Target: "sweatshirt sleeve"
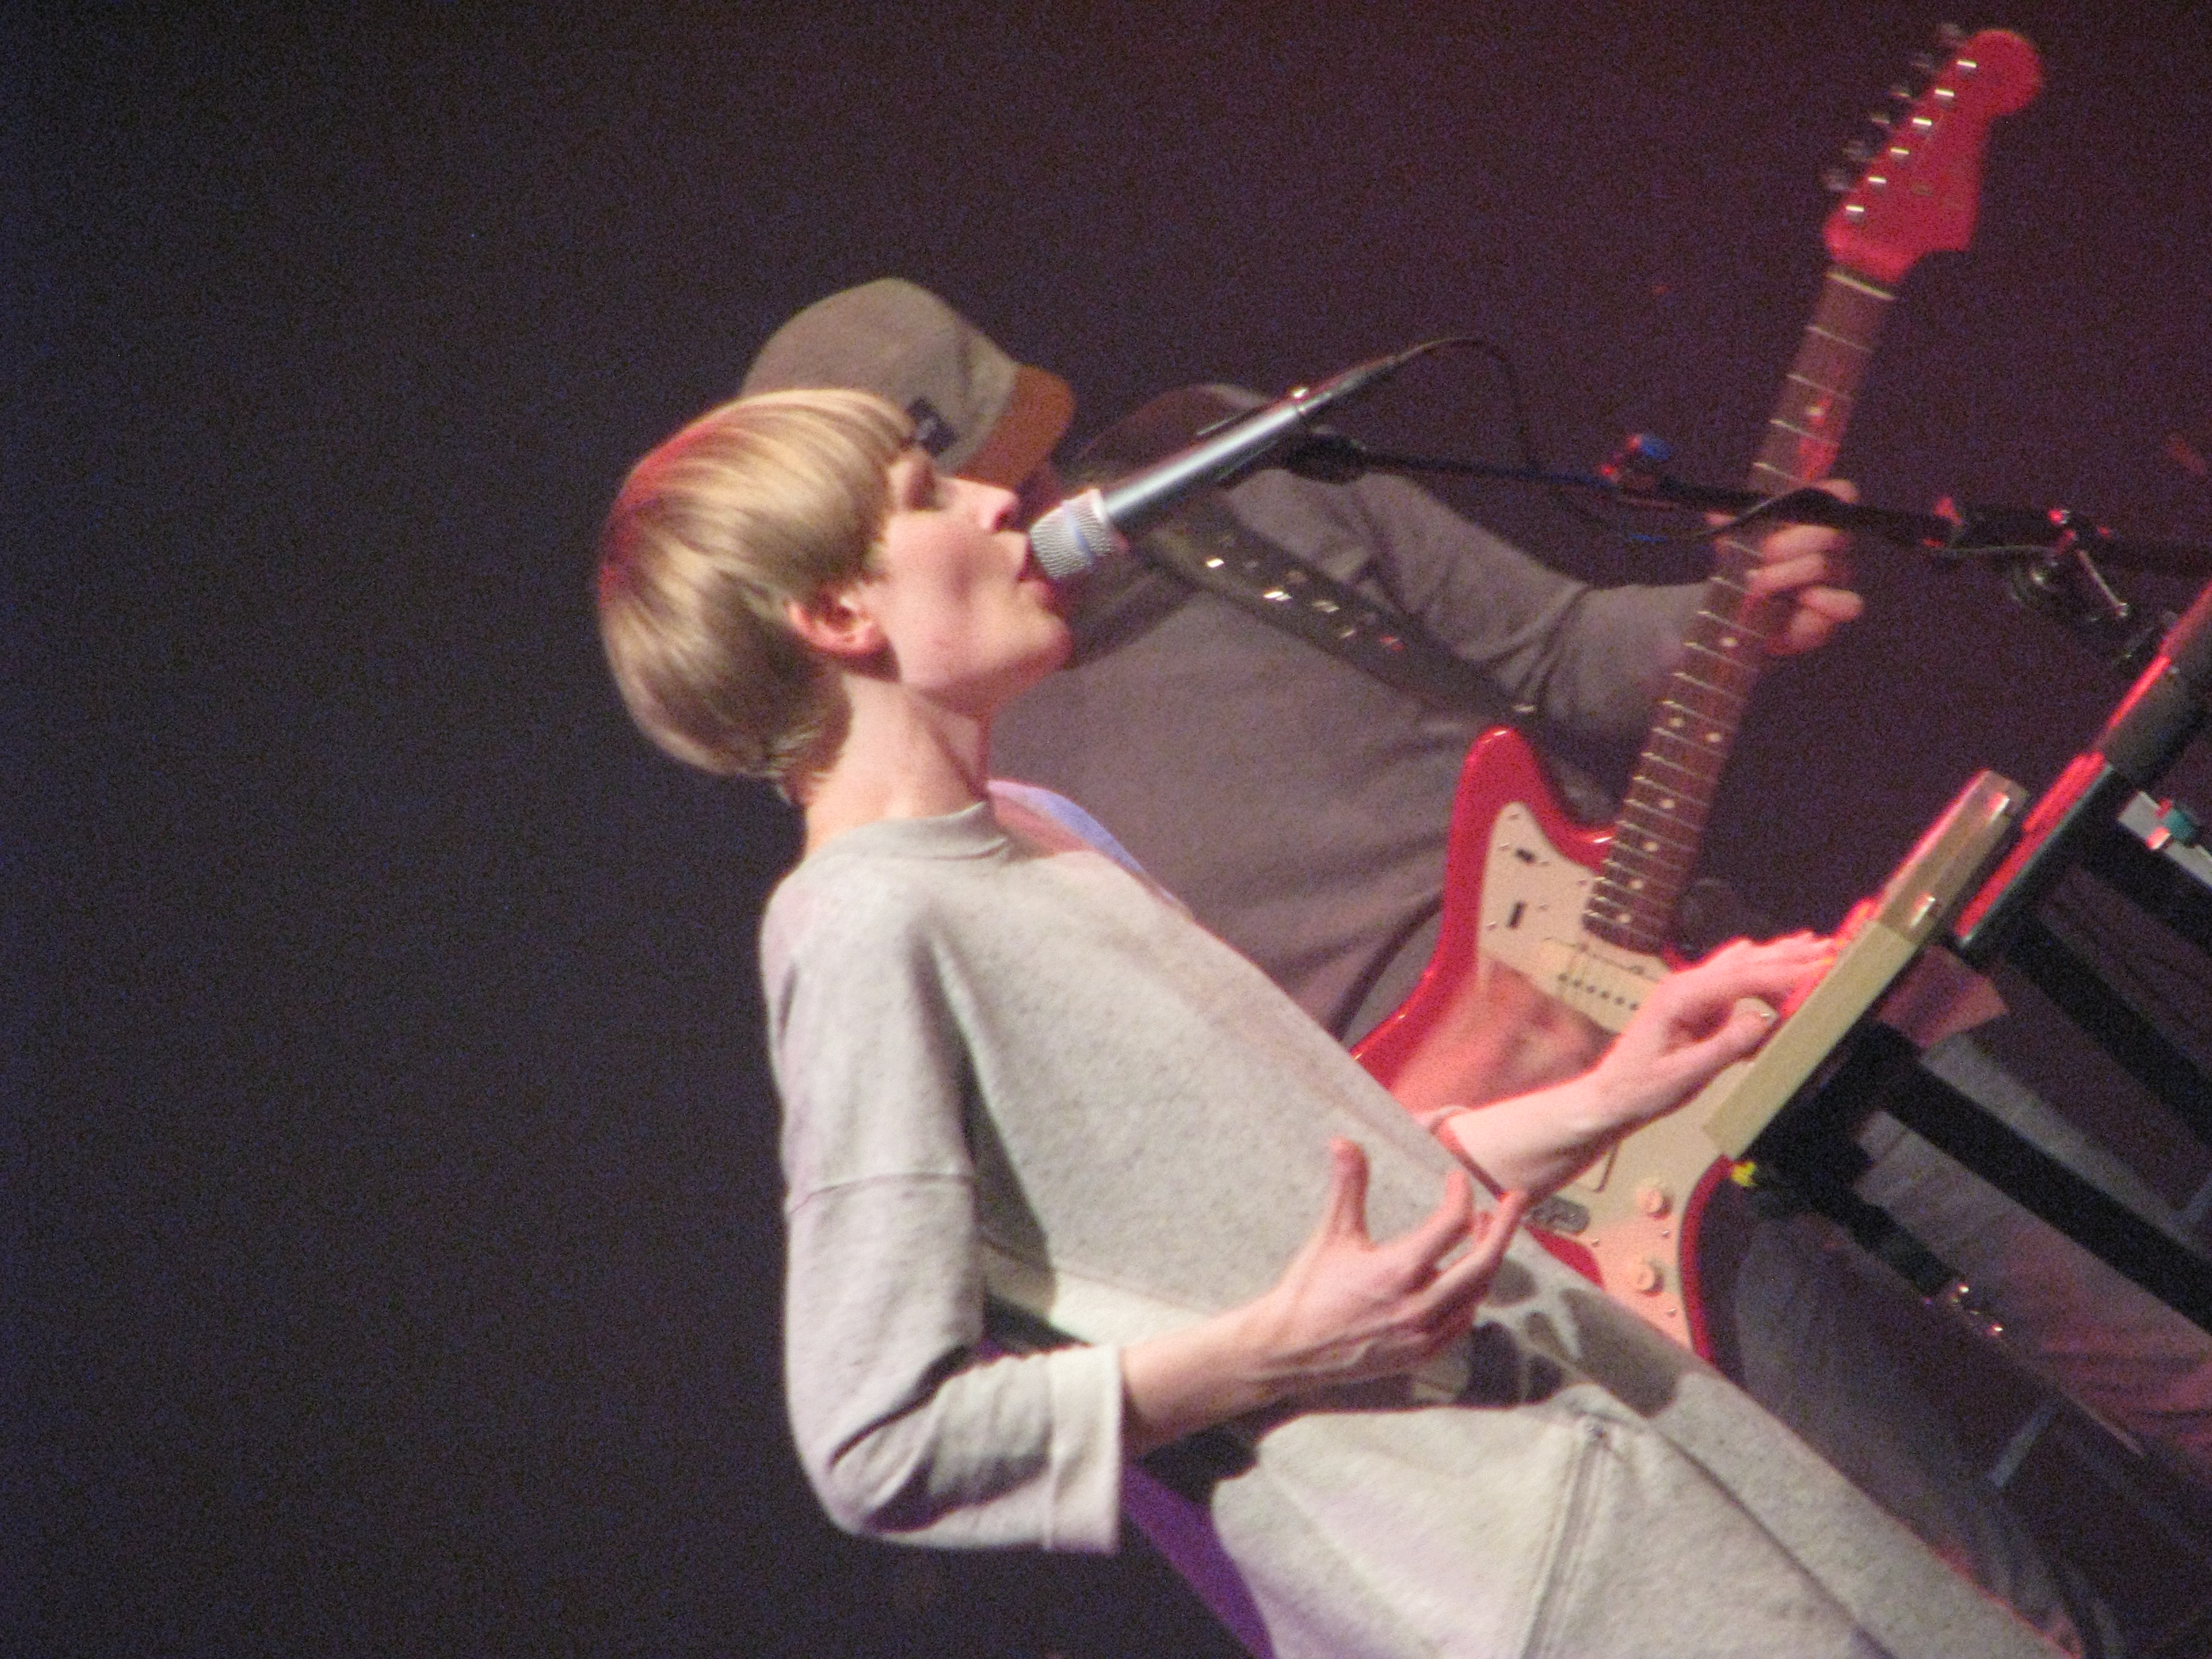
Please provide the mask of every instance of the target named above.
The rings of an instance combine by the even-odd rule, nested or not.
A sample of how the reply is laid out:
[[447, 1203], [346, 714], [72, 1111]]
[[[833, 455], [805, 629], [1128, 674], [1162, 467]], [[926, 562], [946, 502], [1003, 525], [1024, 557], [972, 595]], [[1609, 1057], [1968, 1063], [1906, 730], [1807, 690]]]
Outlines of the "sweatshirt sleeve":
[[1403, 479], [1377, 476], [1360, 482], [1347, 493], [1367, 525], [1380, 584], [1455, 653], [1482, 667], [1514, 699], [1565, 730], [1599, 738], [1628, 737], [1644, 731], [1705, 585], [1593, 586], [1554, 571]]
[[802, 1464], [831, 1519], [851, 1532], [945, 1547], [1029, 1544], [1059, 1550], [1109, 1551], [1118, 1543], [1121, 1390], [1117, 1349], [1080, 1346], [1032, 1355], [992, 1355], [988, 1350], [972, 1163], [963, 1130], [969, 1073], [955, 1024], [943, 1002], [924, 929], [896, 921], [896, 907], [842, 893], [799, 892], [787, 887], [770, 910], [762, 944], [773, 1057], [783, 1105], [787, 1236], [785, 1358], [787, 1401]]

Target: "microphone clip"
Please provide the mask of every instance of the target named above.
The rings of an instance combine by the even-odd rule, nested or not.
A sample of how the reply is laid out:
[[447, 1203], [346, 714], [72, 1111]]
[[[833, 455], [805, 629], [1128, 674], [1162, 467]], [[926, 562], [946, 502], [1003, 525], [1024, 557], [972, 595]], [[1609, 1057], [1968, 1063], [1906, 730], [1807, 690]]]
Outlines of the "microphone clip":
[[2016, 604], [2053, 617], [2117, 666], [2132, 672], [2148, 662], [2173, 619], [2170, 612], [2142, 618], [2136, 605], [2114, 588], [2096, 559], [2115, 540], [2108, 529], [2063, 506], [2045, 509], [1964, 507], [1948, 496], [1936, 504], [1935, 514], [1954, 527], [1943, 547], [1947, 562], [1978, 558], [2002, 560], [2005, 586]]

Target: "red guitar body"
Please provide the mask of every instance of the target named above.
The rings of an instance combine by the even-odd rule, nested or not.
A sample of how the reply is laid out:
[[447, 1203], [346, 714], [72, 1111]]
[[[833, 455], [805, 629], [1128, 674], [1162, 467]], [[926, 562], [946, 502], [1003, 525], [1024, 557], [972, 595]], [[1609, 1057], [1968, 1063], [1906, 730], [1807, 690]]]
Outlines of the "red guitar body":
[[[1678, 964], [1670, 953], [1639, 954], [1587, 934], [1582, 918], [1614, 842], [1614, 828], [1578, 823], [1562, 806], [1534, 750], [1517, 731], [1497, 727], [1477, 738], [1462, 769], [1449, 842], [1445, 896], [1437, 946], [1413, 993], [1355, 1048], [1356, 1057], [1405, 1104], [1417, 1114], [1500, 1099], [1567, 1079], [1587, 1068], [1639, 1004], [1643, 989]], [[1711, 1357], [1711, 1339], [1693, 1262], [1706, 1203], [1728, 1165], [1710, 1150], [1695, 1187], [1662, 1200], [1636, 1155], [1639, 1136], [1668, 1133], [1663, 1120], [1615, 1148], [1537, 1209], [1530, 1232], [1554, 1256], [1591, 1279], [1674, 1338]]]
[[[1354, 1051], [1364, 1066], [1416, 1109], [1480, 1104], [1569, 1078], [1585, 1069], [1640, 1000], [1639, 985], [1661, 976], [1671, 964], [1656, 955], [1626, 964], [1592, 957], [1581, 919], [1614, 840], [1614, 827], [1579, 823], [1562, 806], [1534, 749], [1517, 731], [1499, 726], [1478, 738], [1462, 766], [1448, 845], [1446, 881], [1438, 940], [1431, 961], [1407, 1001], [1370, 1031]], [[1600, 982], [1603, 969], [1626, 972], [1632, 983]]]

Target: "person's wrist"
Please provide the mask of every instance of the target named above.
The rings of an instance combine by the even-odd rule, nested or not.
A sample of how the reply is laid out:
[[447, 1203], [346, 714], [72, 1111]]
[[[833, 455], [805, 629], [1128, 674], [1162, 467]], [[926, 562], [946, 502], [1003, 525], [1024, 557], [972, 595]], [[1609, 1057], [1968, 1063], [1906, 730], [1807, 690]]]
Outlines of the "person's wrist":
[[1426, 1115], [1423, 1124], [1432, 1136], [1441, 1140], [1447, 1149], [1463, 1160], [1465, 1157], [1465, 1147], [1457, 1132], [1459, 1121], [1469, 1114], [1472, 1109], [1462, 1105], [1448, 1105]]
[[1492, 1174], [1478, 1152], [1476, 1146], [1462, 1137], [1457, 1129], [1463, 1121], [1478, 1119], [1483, 1109], [1476, 1106], [1461, 1105], [1443, 1108], [1430, 1115], [1426, 1126], [1457, 1163], [1473, 1176], [1479, 1189], [1495, 1198], [1513, 1183]]
[[1583, 1136], [1594, 1143], [1606, 1141], [1638, 1127], [1663, 1111], [1664, 1099], [1653, 1085], [1650, 1064], [1632, 1067], [1610, 1054], [1584, 1078], [1587, 1087], [1579, 1116], [1579, 1128]]
[[1295, 1350], [1287, 1335], [1291, 1315], [1284, 1287], [1279, 1284], [1224, 1315], [1218, 1329], [1222, 1373], [1239, 1413], [1271, 1404], [1297, 1386]]
[[1123, 1349], [1123, 1376], [1129, 1416], [1125, 1424], [1126, 1441], [1135, 1456], [1271, 1402], [1274, 1397], [1263, 1388], [1267, 1321], [1255, 1303], [1215, 1315], [1200, 1324]]

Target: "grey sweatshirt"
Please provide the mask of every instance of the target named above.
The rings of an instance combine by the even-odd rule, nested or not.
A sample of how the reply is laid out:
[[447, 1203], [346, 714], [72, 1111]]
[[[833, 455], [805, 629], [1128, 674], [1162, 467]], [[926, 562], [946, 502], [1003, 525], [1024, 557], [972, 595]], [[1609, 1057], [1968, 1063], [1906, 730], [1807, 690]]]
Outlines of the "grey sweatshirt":
[[[848, 1529], [930, 1544], [1113, 1547], [1122, 1486], [1118, 1348], [1255, 1297], [1275, 1279], [1320, 1214], [1331, 1137], [1357, 1139], [1370, 1157], [1370, 1225], [1379, 1238], [1410, 1227], [1433, 1206], [1448, 1158], [1331, 1039], [1259, 972], [1033, 797], [939, 818], [882, 822], [842, 835], [799, 866], [770, 902], [762, 939], [788, 1188], [787, 1390], [801, 1457], [830, 1513]], [[1236, 1453], [1200, 1497], [1185, 1568], [1227, 1567], [1265, 1644], [1277, 1654], [1821, 1655], [2047, 1655], [2051, 1649], [1955, 1575], [1736, 1390], [1523, 1241], [1516, 1243], [1473, 1339], [1422, 1376], [1310, 1400], [1232, 1426]], [[1042, 1319], [1084, 1346], [992, 1357], [1018, 1317]]]

